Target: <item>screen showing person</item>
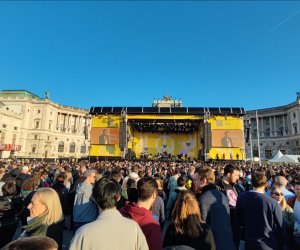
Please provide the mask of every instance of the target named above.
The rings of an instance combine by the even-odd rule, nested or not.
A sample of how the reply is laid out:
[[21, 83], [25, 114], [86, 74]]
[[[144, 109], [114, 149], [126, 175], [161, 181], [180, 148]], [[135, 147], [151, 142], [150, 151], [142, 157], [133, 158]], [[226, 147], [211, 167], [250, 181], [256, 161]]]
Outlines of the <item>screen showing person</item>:
[[212, 141], [212, 146], [215, 147], [222, 147], [226, 148], [237, 147], [244, 147], [244, 143], [243, 130], [233, 129], [229, 130], [219, 129], [215, 129], [211, 131]]
[[110, 144], [110, 142], [109, 131], [107, 129], [103, 129], [102, 132], [102, 133], [99, 137], [99, 144]]

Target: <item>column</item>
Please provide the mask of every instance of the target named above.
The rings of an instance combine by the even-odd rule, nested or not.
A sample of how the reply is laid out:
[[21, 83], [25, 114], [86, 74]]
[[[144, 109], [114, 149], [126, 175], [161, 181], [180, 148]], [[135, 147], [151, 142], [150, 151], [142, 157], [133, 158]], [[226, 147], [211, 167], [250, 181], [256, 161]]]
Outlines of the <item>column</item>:
[[263, 137], [264, 137], [264, 130], [263, 121], [263, 117], [260, 118], [261, 122], [260, 121], [261, 125], [258, 132], [260, 132], [260, 136]]
[[273, 126], [274, 130], [273, 128], [274, 134], [274, 136], [277, 136], [277, 132], [276, 121], [276, 117], [274, 114], [274, 128]]
[[285, 115], [282, 116], [283, 126], [283, 136], [286, 135], [286, 131], [285, 120]]
[[273, 134], [273, 129], [272, 122], [272, 118], [270, 115], [269, 120], [270, 131], [269, 129], [270, 133], [269, 136], [271, 137]]

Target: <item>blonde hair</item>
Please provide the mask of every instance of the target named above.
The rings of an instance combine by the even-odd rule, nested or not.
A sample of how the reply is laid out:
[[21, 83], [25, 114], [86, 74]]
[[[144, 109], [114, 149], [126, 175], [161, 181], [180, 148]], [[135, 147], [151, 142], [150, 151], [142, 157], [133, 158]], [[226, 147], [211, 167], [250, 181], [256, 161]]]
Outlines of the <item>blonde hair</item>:
[[46, 225], [51, 225], [56, 223], [62, 220], [63, 216], [62, 209], [59, 197], [57, 193], [54, 189], [46, 187], [44, 188], [39, 188], [34, 195], [37, 195], [41, 202], [42, 203], [46, 206], [46, 211], [43, 213], [44, 219], [42, 223]]
[[181, 234], [186, 235], [191, 238], [195, 238], [199, 236], [202, 228], [201, 225], [202, 221], [201, 216], [200, 209], [194, 193], [188, 190], [189, 191], [181, 191], [178, 195], [172, 214], [172, 221], [175, 227], [176, 232]]

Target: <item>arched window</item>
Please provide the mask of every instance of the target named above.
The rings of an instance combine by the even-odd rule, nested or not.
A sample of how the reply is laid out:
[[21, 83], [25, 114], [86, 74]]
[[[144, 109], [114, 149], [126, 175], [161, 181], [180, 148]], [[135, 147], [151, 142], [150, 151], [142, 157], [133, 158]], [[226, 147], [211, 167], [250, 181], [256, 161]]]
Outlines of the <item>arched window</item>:
[[70, 143], [69, 153], [70, 152], [71, 153], [75, 153], [75, 146], [76, 148], [75, 142], [74, 142]]
[[267, 159], [271, 159], [272, 157], [272, 150], [270, 146], [266, 146], [265, 149], [265, 158]]
[[86, 144], [85, 143], [81, 145], [80, 153], [86, 153]]
[[253, 146], [253, 157], [259, 157], [258, 147], [257, 146]]
[[64, 152], [64, 142], [62, 141], [60, 141], [58, 145], [58, 152]]

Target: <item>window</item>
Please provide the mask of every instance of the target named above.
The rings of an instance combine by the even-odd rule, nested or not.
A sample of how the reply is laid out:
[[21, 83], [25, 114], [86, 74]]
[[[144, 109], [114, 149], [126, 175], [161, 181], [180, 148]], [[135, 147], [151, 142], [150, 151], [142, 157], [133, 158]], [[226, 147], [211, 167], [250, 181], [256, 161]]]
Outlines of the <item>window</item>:
[[13, 134], [12, 144], [16, 144], [16, 139], [17, 135], [15, 134]]
[[299, 147], [299, 143], [298, 140], [295, 141], [297, 147], [298, 145]]
[[41, 110], [37, 110], [37, 113], [41, 113]]
[[32, 153], [35, 153], [36, 151], [36, 146], [32, 146]]
[[259, 157], [258, 148], [259, 147], [255, 146], [253, 148], [253, 157]]
[[37, 140], [38, 139], [38, 135], [34, 135], [34, 139]]
[[2, 128], [6, 128], [8, 126], [6, 124], [2, 124]]
[[294, 112], [293, 114], [293, 118], [296, 118], [296, 113]]
[[14, 130], [17, 130], [18, 128], [19, 127], [14, 127]]
[[271, 159], [272, 157], [272, 151], [271, 147], [267, 146], [265, 148], [265, 158], [267, 159]]
[[86, 144], [82, 144], [81, 146], [80, 153], [86, 153]]
[[70, 152], [71, 153], [75, 153], [75, 144], [73, 141], [70, 145], [69, 153]]
[[297, 134], [298, 133], [297, 128], [297, 123], [293, 123], [294, 134]]
[[36, 121], [35, 126], [36, 129], [40, 128], [39, 127], [39, 123], [40, 125], [39, 121]]
[[58, 152], [64, 152], [64, 142], [62, 141], [60, 141], [58, 145]]
[[49, 130], [51, 130], [52, 122], [50, 120], [49, 125]]
[[270, 137], [270, 128], [267, 128], [265, 134], [266, 137]]
[[5, 133], [3, 131], [1, 134], [0, 140], [0, 144], [4, 144], [5, 137]]
[[47, 138], [48, 142], [50, 140], [50, 136], [48, 136]]

